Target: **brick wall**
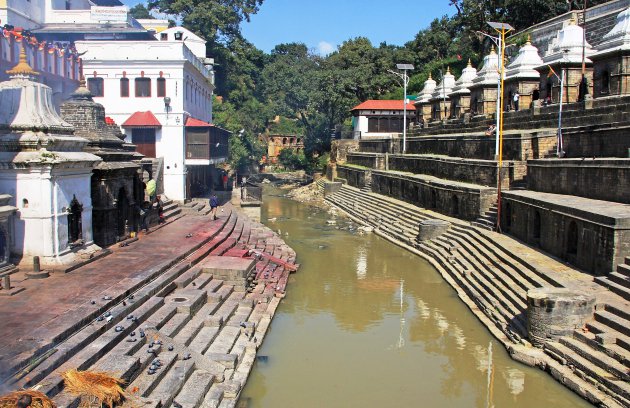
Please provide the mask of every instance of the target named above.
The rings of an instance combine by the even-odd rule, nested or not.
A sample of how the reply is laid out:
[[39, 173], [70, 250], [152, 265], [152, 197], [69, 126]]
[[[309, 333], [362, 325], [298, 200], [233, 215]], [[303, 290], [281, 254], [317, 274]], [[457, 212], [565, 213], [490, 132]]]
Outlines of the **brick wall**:
[[361, 166], [373, 169], [378, 169], [385, 170], [385, 155], [377, 153], [363, 153], [356, 152], [347, 155], [347, 163], [350, 164]]

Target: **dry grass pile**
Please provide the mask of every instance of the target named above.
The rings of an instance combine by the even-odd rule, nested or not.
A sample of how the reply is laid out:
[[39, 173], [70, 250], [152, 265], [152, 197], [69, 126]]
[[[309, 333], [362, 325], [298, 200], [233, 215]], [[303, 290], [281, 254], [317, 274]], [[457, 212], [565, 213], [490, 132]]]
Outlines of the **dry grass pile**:
[[32, 401], [30, 406], [34, 408], [56, 408], [54, 402], [43, 393], [38, 391], [32, 390], [22, 390], [18, 391], [15, 391], [5, 395], [0, 396], [0, 408], [15, 408], [19, 399], [23, 396], [27, 395], [31, 397]]
[[105, 372], [85, 371], [77, 371], [75, 368], [62, 373], [64, 379], [65, 389], [70, 394], [80, 398], [82, 407], [100, 407], [103, 405], [110, 407], [120, 403], [126, 399], [126, 394], [122, 387], [125, 384], [123, 380]]

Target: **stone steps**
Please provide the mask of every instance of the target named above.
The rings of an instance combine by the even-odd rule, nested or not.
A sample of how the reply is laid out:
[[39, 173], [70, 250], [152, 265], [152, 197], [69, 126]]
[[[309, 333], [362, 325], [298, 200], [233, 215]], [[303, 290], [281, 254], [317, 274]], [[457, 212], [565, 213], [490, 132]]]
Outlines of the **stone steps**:
[[590, 383], [605, 391], [622, 406], [626, 407], [630, 405], [630, 383], [618, 379], [605, 370], [601, 368], [579, 354], [573, 349], [564, 344], [557, 342], [547, 342], [544, 348], [545, 352], [564, 365], [568, 365], [578, 377], [583, 378]]
[[[79, 401], [63, 391], [63, 382], [59, 374], [69, 368], [106, 370], [120, 376], [127, 381], [127, 389], [136, 401], [151, 406], [172, 406], [174, 402], [185, 407], [220, 406], [234, 406], [255, 360], [256, 348], [264, 336], [280, 299], [275, 297], [276, 290], [247, 293], [235, 291], [234, 287], [214, 278], [211, 274], [203, 273], [196, 263], [226, 242], [234, 243], [239, 241], [246, 246], [254, 245], [265, 236], [265, 245], [260, 249], [287, 261], [295, 260], [295, 252], [261, 224], [248, 222], [235, 212], [223, 223], [223, 228], [181, 262], [135, 292], [122, 304], [110, 309], [112, 321], [94, 322], [56, 346], [57, 352], [31, 372], [30, 380], [25, 380], [21, 386], [38, 386], [62, 406], [77, 406]], [[275, 267], [273, 273], [275, 280], [289, 274], [283, 267]], [[163, 365], [153, 373], [149, 373], [149, 368], [157, 358]], [[266, 267], [270, 263], [263, 258], [258, 262], [257, 269]], [[261, 276], [259, 285], [263, 287], [268, 284]], [[115, 326], [123, 326], [122, 331], [117, 331]], [[242, 236], [246, 228], [249, 237]]]

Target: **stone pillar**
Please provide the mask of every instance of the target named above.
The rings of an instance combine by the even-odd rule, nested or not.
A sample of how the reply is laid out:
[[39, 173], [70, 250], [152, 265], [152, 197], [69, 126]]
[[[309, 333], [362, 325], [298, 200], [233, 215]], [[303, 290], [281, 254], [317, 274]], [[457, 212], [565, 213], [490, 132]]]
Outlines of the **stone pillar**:
[[449, 229], [451, 224], [447, 221], [439, 219], [431, 219], [419, 222], [419, 232], [417, 237], [417, 241], [424, 241], [434, 239], [443, 234]]
[[542, 347], [546, 341], [554, 341], [563, 336], [571, 335], [574, 330], [583, 326], [593, 315], [595, 304], [595, 297], [578, 291], [564, 288], [544, 287], [529, 290], [527, 294], [527, 322], [529, 339], [536, 347]]

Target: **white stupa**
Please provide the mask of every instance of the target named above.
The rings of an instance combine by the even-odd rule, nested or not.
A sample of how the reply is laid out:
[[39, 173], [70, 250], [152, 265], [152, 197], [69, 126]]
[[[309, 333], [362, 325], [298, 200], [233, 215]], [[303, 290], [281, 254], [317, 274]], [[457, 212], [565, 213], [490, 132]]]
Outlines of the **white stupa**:
[[532, 45], [529, 38], [525, 45], [521, 47], [517, 56], [507, 67], [505, 77], [506, 81], [513, 79], [529, 79], [538, 80], [541, 74], [535, 69], [544, 63], [539, 55], [536, 47]]
[[441, 81], [436, 87], [433, 92], [431, 96], [431, 101], [439, 101], [450, 98], [448, 97], [452, 92], [456, 82], [454, 75], [450, 71], [450, 67], [448, 67], [446, 73], [443, 77]]
[[599, 57], [609, 54], [619, 52], [630, 52], [630, 7], [629, 7], [618, 15], [616, 24], [610, 32], [603, 36], [603, 40], [597, 47], [597, 52], [592, 55]]
[[425, 103], [430, 101], [432, 95], [437, 85], [436, 81], [433, 79], [430, 73], [428, 79], [424, 82], [424, 86], [418, 95], [415, 104]]
[[548, 49], [543, 58], [543, 64], [547, 65], [562, 64], [560, 65], [575, 64], [582, 64], [583, 45], [584, 43], [585, 57], [585, 62], [590, 64], [592, 61], [588, 57], [594, 53], [593, 49], [588, 42], [583, 42], [583, 28], [577, 25], [573, 19], [564, 28], [559, 31], [555, 39], [552, 40], [548, 47]]
[[451, 95], [456, 95], [469, 94], [470, 92], [469, 87], [472, 85], [473, 81], [477, 76], [477, 69], [473, 67], [470, 58], [467, 65], [462, 72], [462, 74], [455, 84], [452, 91]]
[[490, 53], [484, 57], [482, 64], [482, 68], [477, 72], [477, 76], [469, 87], [486, 86], [491, 85], [496, 86], [500, 76], [499, 73], [499, 57], [496, 52], [494, 48], [492, 48]]

